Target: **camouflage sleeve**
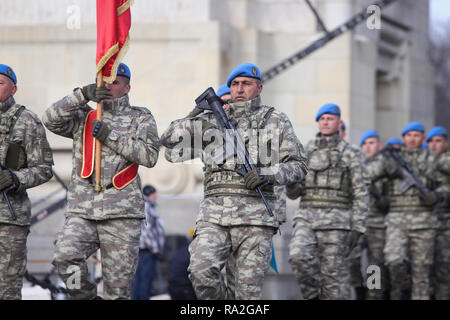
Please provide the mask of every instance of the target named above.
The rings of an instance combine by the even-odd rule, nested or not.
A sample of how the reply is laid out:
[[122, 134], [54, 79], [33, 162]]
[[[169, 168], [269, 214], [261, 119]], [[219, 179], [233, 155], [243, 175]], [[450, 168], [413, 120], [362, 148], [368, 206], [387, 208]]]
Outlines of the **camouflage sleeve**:
[[82, 93], [81, 89], [77, 88], [72, 93], [51, 105], [45, 112], [42, 118], [44, 125], [51, 131], [56, 134], [69, 138], [73, 138], [73, 134], [78, 128], [85, 114], [91, 108], [86, 104], [87, 102]]
[[442, 198], [444, 202], [450, 203], [450, 171], [447, 170], [450, 161], [450, 157], [448, 153], [443, 153], [439, 158], [433, 171], [434, 172], [434, 176], [436, 187], [434, 191], [438, 193]]
[[279, 121], [282, 127], [279, 135], [279, 153], [278, 162], [270, 167], [271, 170], [274, 175], [275, 184], [282, 185], [292, 184], [303, 180], [308, 171], [308, 162], [304, 148], [295, 133], [292, 125], [285, 115], [282, 115], [280, 119], [276, 117], [272, 117], [266, 122], [268, 127], [272, 121]]
[[388, 177], [387, 176], [385, 171], [384, 162], [384, 157], [381, 156], [376, 159], [367, 163], [366, 165], [366, 169], [369, 177], [370, 177], [371, 181], [375, 182], [380, 179]]
[[166, 147], [165, 156], [166, 160], [173, 163], [180, 162], [193, 159], [200, 156], [202, 149], [202, 125], [206, 120], [202, 117], [187, 117], [173, 121], [161, 136], [161, 144]]
[[448, 152], [442, 154], [439, 159], [438, 164], [438, 170], [448, 175], [450, 175], [450, 151], [446, 151]]
[[350, 159], [349, 173], [350, 175], [352, 191], [352, 229], [361, 233], [365, 233], [370, 201], [368, 189], [370, 182], [370, 178], [364, 162], [364, 156], [360, 150], [353, 148], [348, 155]]
[[112, 127], [110, 133], [103, 143], [110, 148], [127, 159], [128, 161], [148, 167], [153, 167], [156, 163], [158, 159], [159, 149], [160, 144], [158, 136], [157, 127], [155, 120], [150, 111], [146, 110], [138, 119], [138, 125], [136, 135], [130, 136], [123, 134], [113, 128]]
[[[14, 172], [20, 183], [18, 190], [18, 192], [22, 192], [26, 189], [34, 187], [44, 183], [52, 178], [52, 172], [51, 168], [53, 164], [53, 159], [52, 152], [46, 137], [45, 129], [37, 116], [30, 116], [30, 113], [24, 112], [23, 115], [27, 117], [24, 130], [23, 141], [26, 157], [26, 167], [18, 170]], [[19, 121], [16, 125], [15, 130], [19, 125]]]

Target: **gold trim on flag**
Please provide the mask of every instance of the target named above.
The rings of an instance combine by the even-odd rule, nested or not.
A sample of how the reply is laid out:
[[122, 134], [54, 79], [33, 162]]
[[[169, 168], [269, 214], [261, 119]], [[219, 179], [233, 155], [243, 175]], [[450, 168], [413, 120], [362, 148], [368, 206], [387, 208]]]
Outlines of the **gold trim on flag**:
[[124, 12], [130, 8], [130, 6], [134, 4], [134, 0], [128, 0], [119, 7], [117, 9], [117, 15], [119, 16], [124, 13]]
[[[104, 55], [99, 61], [97, 64], [96, 69], [96, 74], [98, 74], [103, 68], [110, 58], [116, 54], [119, 50], [119, 43], [116, 43], [110, 48], [108, 50]], [[116, 71], [117, 73], [117, 68]]]
[[130, 38], [129, 35], [128, 35], [124, 43], [124, 44], [118, 53], [116, 58], [111, 69], [111, 73], [110, 77], [103, 77], [103, 80], [107, 82], [107, 83], [111, 83], [116, 79], [118, 66], [122, 60], [122, 59], [125, 55], [129, 47]]

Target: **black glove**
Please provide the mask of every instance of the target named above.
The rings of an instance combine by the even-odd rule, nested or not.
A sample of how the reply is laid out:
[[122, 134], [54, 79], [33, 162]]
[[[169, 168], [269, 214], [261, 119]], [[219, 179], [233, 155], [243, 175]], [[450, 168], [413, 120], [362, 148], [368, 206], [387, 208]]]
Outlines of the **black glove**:
[[108, 99], [112, 97], [108, 94], [108, 93], [107, 89], [104, 83], [99, 87], [96, 86], [98, 85], [94, 83], [94, 84], [87, 85], [81, 88], [82, 93], [86, 100], [91, 101], [97, 102], [97, 103], [105, 99]]
[[428, 206], [433, 206], [441, 200], [441, 198], [437, 193], [433, 191], [429, 191], [424, 195], [423, 202]]
[[375, 206], [382, 212], [386, 214], [388, 213], [389, 209], [390, 202], [388, 197], [382, 195], [380, 198], [375, 200]]
[[101, 121], [97, 120], [92, 120], [92, 127], [93, 125], [92, 135], [95, 139], [96, 138], [102, 142], [106, 139], [110, 132], [110, 131], [107, 125]]
[[9, 169], [5, 169], [0, 172], [0, 191], [2, 191], [7, 188], [13, 185], [17, 186], [16, 187], [16, 189], [19, 185], [20, 184], [18, 179], [16, 175], [10, 170]]
[[254, 168], [254, 169], [246, 174], [245, 174], [244, 178], [245, 184], [248, 189], [253, 190], [257, 188], [259, 186], [263, 184], [273, 183], [272, 178], [271, 176], [267, 176], [260, 174], [260, 172], [259, 168]]
[[358, 242], [359, 238], [362, 234], [363, 233], [353, 230], [352, 230], [348, 236], [347, 240], [348, 248], [346, 253], [346, 257], [348, 257], [353, 249], [355, 248]]

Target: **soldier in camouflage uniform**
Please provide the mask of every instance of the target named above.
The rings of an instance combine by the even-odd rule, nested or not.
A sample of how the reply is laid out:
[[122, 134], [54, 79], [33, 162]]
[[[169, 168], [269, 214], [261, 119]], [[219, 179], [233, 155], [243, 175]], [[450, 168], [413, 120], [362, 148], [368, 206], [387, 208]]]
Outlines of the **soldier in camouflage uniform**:
[[[438, 300], [450, 300], [450, 201], [444, 201], [434, 209], [438, 216], [439, 224], [435, 241], [435, 245], [434, 268], [433, 267], [435, 298]], [[448, 148], [448, 134], [445, 128], [437, 126], [430, 130], [426, 140], [429, 150], [437, 154], [436, 161], [436, 171], [441, 172], [449, 179], [450, 175], [450, 151]]]
[[316, 118], [320, 131], [315, 139], [308, 143], [306, 149], [308, 156], [310, 171], [303, 182], [287, 186], [287, 196], [291, 199], [295, 199], [301, 196], [300, 208], [295, 215], [292, 237], [289, 247], [289, 261], [297, 279], [304, 299], [347, 299], [346, 292], [342, 292], [343, 285], [341, 280], [343, 269], [348, 267], [345, 259], [356, 245], [359, 238], [366, 230], [366, 219], [368, 208], [368, 178], [363, 163], [360, 151], [340, 138], [338, 131], [340, 120], [340, 108], [334, 104], [326, 104], [320, 108]]
[[[389, 202], [387, 184], [387, 179], [379, 179], [378, 181], [374, 181], [370, 187], [370, 210], [367, 222], [367, 229], [365, 235], [367, 250], [368, 266], [374, 266], [379, 268], [380, 274], [379, 288], [376, 287], [376, 283], [372, 283], [373, 287], [367, 288], [367, 293], [366, 298], [369, 300], [381, 300], [385, 299], [388, 293], [389, 285], [388, 271], [385, 265], [383, 251], [385, 244], [386, 230], [385, 221], [385, 217], [389, 209]], [[369, 130], [363, 136], [360, 144], [366, 158], [366, 162], [369, 175], [371, 174], [370, 167], [370, 163], [383, 160], [380, 151], [382, 147], [378, 133], [374, 130]]]
[[423, 124], [416, 122], [412, 122], [406, 126], [402, 133], [404, 144], [399, 150], [399, 154], [403, 159], [413, 170], [417, 176], [428, 189], [426, 195], [420, 196], [418, 188], [414, 185], [404, 191], [402, 183], [405, 175], [393, 159], [384, 157], [381, 161], [371, 163], [369, 170], [374, 180], [385, 176], [389, 177], [388, 191], [390, 204], [390, 209], [385, 222], [387, 227], [386, 232], [386, 242], [384, 250], [385, 262], [388, 268], [391, 281], [391, 287], [390, 298], [396, 300], [405, 298], [404, 292], [412, 285], [412, 300], [426, 300], [430, 298], [430, 274], [434, 253], [434, 241], [438, 224], [437, 215], [432, 210], [434, 205], [447, 198], [448, 185], [443, 174], [439, 170], [435, 170], [435, 156], [428, 150], [422, 150], [422, 144], [425, 138]]
[[[72, 299], [94, 299], [97, 295], [96, 285], [88, 280], [87, 258], [100, 248], [105, 299], [129, 299], [131, 284], [136, 269], [141, 228], [141, 221], [144, 217], [144, 201], [141, 191], [140, 179], [137, 173], [138, 165], [153, 167], [157, 161], [159, 150], [159, 142], [155, 120], [147, 108], [130, 106], [128, 94], [130, 90], [130, 72], [127, 66], [121, 62], [118, 68], [117, 79], [111, 84], [106, 84], [99, 88], [94, 84], [75, 89], [72, 93], [53, 104], [44, 114], [43, 121], [47, 128], [56, 134], [73, 139], [72, 175], [68, 193], [68, 202], [65, 224], [57, 239], [52, 263], [56, 266], [60, 275], [65, 282]], [[95, 192], [92, 179], [94, 172], [92, 136], [102, 142], [101, 157], [101, 179], [102, 191]], [[88, 101], [103, 102], [102, 121], [93, 120], [96, 112], [89, 107]]]
[[[342, 286], [341, 288], [342, 298], [347, 300], [351, 298], [351, 288], [353, 288], [356, 296], [356, 300], [364, 300], [365, 298], [364, 278], [361, 272], [361, 259], [365, 244], [365, 236], [360, 236], [357, 244], [350, 254], [346, 259], [347, 267], [343, 269], [341, 278]], [[340, 125], [339, 134], [342, 140], [346, 140], [345, 139], [347, 135], [346, 130], [346, 126], [344, 121], [342, 121], [342, 125]], [[356, 151], [360, 151], [355, 145], [354, 150]], [[361, 154], [360, 157], [364, 157]]]
[[[275, 109], [261, 104], [260, 94], [262, 90], [259, 70], [254, 64], [246, 63], [238, 67], [229, 75], [227, 83], [231, 90], [231, 102], [225, 111], [230, 120], [235, 123], [237, 130], [243, 141], [250, 141], [252, 134], [261, 134], [257, 147], [248, 142], [248, 149], [252, 160], [261, 169], [252, 171], [243, 177], [236, 172], [241, 167], [233, 153], [223, 161], [213, 161], [209, 148], [213, 143], [207, 144], [210, 140], [209, 133], [214, 134], [216, 141], [221, 139], [222, 134], [213, 113], [195, 109], [185, 118], [173, 121], [161, 138], [163, 145], [167, 147], [165, 156], [168, 161], [177, 162], [200, 156], [204, 164], [204, 198], [201, 203], [196, 225], [196, 234], [189, 248], [191, 256], [189, 268], [189, 276], [199, 299], [220, 299], [226, 296], [221, 285], [220, 273], [229, 257], [233, 256], [235, 272], [235, 299], [260, 299], [264, 276], [268, 269], [271, 256], [271, 240], [279, 225], [278, 215], [270, 216], [262, 200], [254, 189], [260, 185], [271, 207], [275, 209], [274, 185], [284, 185], [302, 180], [307, 172], [306, 160], [302, 145], [296, 136], [290, 121], [284, 114]], [[262, 147], [266, 145], [271, 152], [271, 163], [254, 157]], [[214, 150], [219, 150], [223, 147], [220, 143]], [[195, 141], [200, 138], [200, 148]]]
[[13, 97], [17, 90], [17, 79], [13, 69], [0, 63], [0, 162], [1, 166], [0, 179], [0, 191], [5, 192], [12, 206], [14, 215], [11, 211], [4, 196], [1, 196], [0, 205], [0, 299], [21, 299], [22, 280], [26, 270], [26, 259], [27, 253], [26, 242], [30, 227], [31, 204], [27, 194], [26, 189], [37, 186], [51, 179], [52, 175], [51, 167], [53, 163], [52, 153], [46, 138], [45, 130], [37, 115], [23, 106], [16, 103]]

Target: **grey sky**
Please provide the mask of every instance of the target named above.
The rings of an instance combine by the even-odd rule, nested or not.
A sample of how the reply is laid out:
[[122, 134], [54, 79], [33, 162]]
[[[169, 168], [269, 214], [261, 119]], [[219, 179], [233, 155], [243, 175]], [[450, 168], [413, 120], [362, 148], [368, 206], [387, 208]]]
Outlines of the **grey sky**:
[[450, 21], [450, 0], [431, 0], [430, 3], [431, 3], [430, 8], [430, 13], [431, 23], [433, 24], [438, 23], [444, 21]]

